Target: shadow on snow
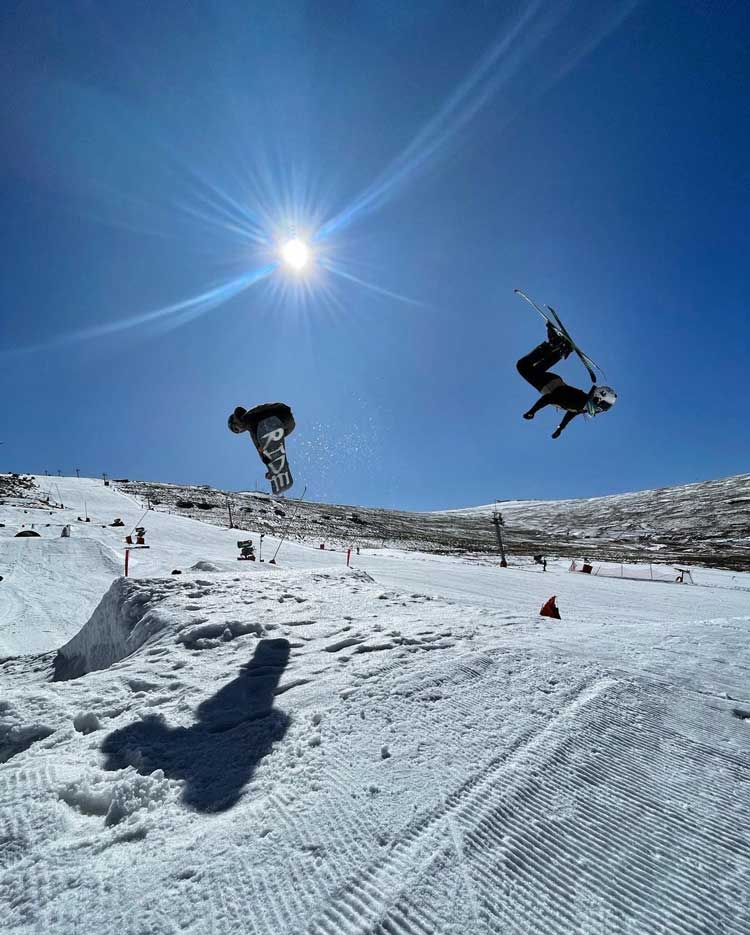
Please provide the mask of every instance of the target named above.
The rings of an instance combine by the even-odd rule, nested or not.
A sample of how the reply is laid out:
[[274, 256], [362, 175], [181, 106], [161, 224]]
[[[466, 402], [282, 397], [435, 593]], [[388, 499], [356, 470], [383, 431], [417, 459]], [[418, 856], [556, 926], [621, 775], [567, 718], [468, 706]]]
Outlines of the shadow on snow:
[[239, 675], [202, 703], [197, 710], [198, 721], [190, 727], [170, 728], [161, 715], [152, 715], [111, 733], [101, 745], [106, 756], [105, 769], [116, 770], [131, 766], [144, 776], [160, 768], [167, 777], [184, 781], [183, 800], [186, 805], [201, 812], [220, 812], [234, 805], [260, 762], [287, 731], [290, 719], [283, 711], [273, 708], [275, 690], [289, 660], [290, 646], [286, 639], [260, 640], [251, 661], [241, 667]]

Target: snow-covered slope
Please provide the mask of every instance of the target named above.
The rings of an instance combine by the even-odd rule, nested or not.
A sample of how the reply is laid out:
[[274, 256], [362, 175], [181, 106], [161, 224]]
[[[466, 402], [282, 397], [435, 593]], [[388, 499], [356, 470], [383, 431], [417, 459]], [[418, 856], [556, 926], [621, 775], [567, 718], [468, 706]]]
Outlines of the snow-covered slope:
[[[148, 549], [131, 551], [129, 573], [133, 576], [167, 575], [176, 570], [184, 571], [201, 560], [229, 563], [246, 571], [250, 563], [237, 564], [237, 540], [251, 536], [253, 531], [221, 528], [191, 518], [158, 511], [147, 512], [135, 497], [95, 479], [38, 477], [32, 499], [6, 498], [0, 509], [0, 574], [5, 579], [0, 582], [0, 656], [47, 650], [58, 647], [76, 633], [89, 617], [109, 584], [124, 571], [125, 537], [137, 524], [146, 526]], [[330, 557], [305, 548], [303, 558], [306, 565], [330, 564]], [[283, 555], [285, 563], [299, 561], [298, 546], [286, 544]], [[42, 538], [15, 539], [16, 531], [33, 528]], [[270, 558], [279, 542], [269, 537], [265, 554]], [[72, 527], [70, 539], [59, 538], [65, 525]], [[49, 493], [53, 506], [41, 503], [39, 496]], [[123, 528], [110, 525], [117, 517], [124, 521]]]
[[0, 658], [20, 651], [31, 652], [43, 651], [60, 644], [60, 639], [74, 635], [86, 621], [111, 581], [122, 572], [119, 558], [110, 546], [91, 538], [66, 538], [44, 539], [15, 538], [0, 540], [0, 612]]
[[[284, 543], [277, 566], [236, 561], [236, 540], [259, 530], [231, 530], [168, 512], [150, 511], [143, 519], [151, 549], [133, 553], [135, 578], [117, 577], [123, 536], [145, 514], [137, 497], [95, 481], [54, 479], [60, 509], [33, 512], [26, 491], [0, 505], [0, 562], [26, 548], [38, 570], [25, 574], [17, 563], [0, 584], [0, 602], [16, 601], [4, 624], [35, 612], [51, 629], [42, 654], [13, 630], [15, 657], [0, 663], [0, 930], [18, 935], [142, 935], [217, 935], [495, 933], [582, 935], [653, 933], [737, 935], [750, 933], [750, 574], [697, 569], [695, 586], [570, 574], [563, 559], [542, 568], [391, 549], [364, 549], [347, 570], [344, 555], [298, 541]], [[100, 599], [73, 632], [65, 621], [95, 599], [81, 591], [87, 568], [101, 577]], [[563, 620], [538, 617], [540, 605], [555, 593]], [[43, 539], [13, 540], [20, 525], [34, 521]], [[78, 575], [58, 573], [74, 554], [77, 549]], [[57, 525], [73, 520], [73, 537], [61, 541]], [[277, 544], [269, 532], [263, 547], [267, 556]], [[118, 515], [126, 529], [107, 526]], [[93, 522], [77, 523], [85, 508]]]
[[[605, 497], [556, 501], [503, 501], [500, 505], [505, 522], [504, 539], [509, 555], [528, 556], [539, 553], [578, 559], [586, 557], [599, 561], [669, 562], [680, 565], [704, 565], [750, 571], [750, 473], [720, 480]], [[105, 516], [127, 499], [150, 526], [155, 510], [228, 528], [231, 517], [234, 526], [278, 536], [286, 529], [291, 540], [313, 545], [408, 548], [443, 553], [495, 554], [496, 540], [491, 518], [493, 505], [428, 513], [418, 513], [287, 500], [262, 493], [232, 493], [207, 487], [121, 481], [106, 489], [100, 480], [37, 477], [36, 495], [63, 502], [78, 512], [100, 505], [99, 514]], [[116, 503], [99, 497], [113, 491], [123, 498]], [[39, 522], [50, 514], [38, 513]]]
[[[262, 555], [267, 561], [276, 553], [283, 524], [294, 515], [296, 504], [262, 497], [257, 501], [265, 512], [238, 513], [247, 527], [234, 530], [168, 510], [166, 501], [149, 511], [137, 495], [95, 479], [37, 477], [36, 496], [48, 494], [55, 508], [28, 499], [6, 500], [0, 510], [0, 573], [6, 577], [0, 584], [0, 655], [49, 650], [64, 644], [89, 617], [105, 589], [124, 569], [124, 537], [136, 525], [146, 526], [148, 549], [131, 551], [129, 574], [135, 577], [164, 576], [176, 570], [183, 572], [204, 560], [216, 568], [234, 568], [243, 573], [253, 568], [252, 563], [237, 562], [237, 541], [251, 537], [258, 547], [260, 532], [265, 533]], [[548, 585], [528, 555], [511, 563], [524, 572], [520, 576], [508, 569], [499, 580], [495, 561], [468, 564], [455, 555], [430, 556], [404, 550], [365, 547], [351, 558], [355, 566], [376, 574], [382, 583], [417, 590], [423, 585], [425, 567], [439, 569], [440, 593], [473, 602], [513, 600], [524, 594], [531, 608], [543, 602]], [[287, 538], [277, 558], [283, 567], [325, 567], [346, 562], [345, 551], [330, 552], [330, 536], [308, 537], [299, 532]], [[669, 589], [658, 601], [672, 607], [686, 606], [685, 614], [711, 616], [711, 594], [702, 588], [688, 594]], [[597, 592], [593, 580], [584, 589], [574, 589], [569, 576], [563, 576], [558, 592], [565, 601], [569, 595], [578, 604]], [[23, 540], [12, 538], [19, 529], [33, 524], [43, 538]], [[750, 594], [737, 590], [731, 600], [733, 613], [741, 613]], [[741, 587], [745, 576], [723, 576], [715, 582], [731, 588]], [[714, 582], [713, 573], [703, 569], [694, 576], [701, 586]], [[636, 598], [632, 612], [652, 617], [652, 612]], [[73, 538], [60, 540], [61, 528], [69, 523]], [[15, 559], [21, 549], [30, 558], [20, 568]], [[634, 568], [630, 572], [648, 576], [648, 568]], [[117, 517], [123, 519], [124, 527], [108, 526]], [[626, 607], [633, 593], [625, 581]], [[76, 562], [75, 557], [86, 553], [87, 559]], [[276, 517], [274, 510], [284, 511], [285, 517]], [[327, 548], [321, 551], [319, 540], [325, 540]], [[674, 578], [671, 567], [663, 575]], [[78, 522], [87, 515], [91, 522]]]
[[[750, 473], [720, 480], [598, 498], [555, 501], [503, 501], [500, 505], [505, 523], [504, 536], [509, 555], [542, 554], [616, 561], [656, 561], [750, 570]], [[227, 497], [231, 497], [235, 519], [272, 534], [278, 533], [294, 513], [291, 534], [303, 541], [374, 547], [386, 546], [434, 551], [495, 552], [495, 533], [491, 521], [492, 505], [464, 510], [421, 513], [310, 503], [296, 504], [262, 494], [231, 494], [206, 488], [193, 488], [132, 482], [122, 486], [145, 503], [147, 497], [160, 501], [158, 507], [223, 525], [228, 523]]]
[[[496, 609], [385, 588], [363, 572], [335, 568], [304, 571], [257, 569], [254, 574], [209, 573], [115, 584], [82, 636], [57, 655], [8, 661], [0, 669], [4, 698], [0, 724], [0, 893], [6, 932], [68, 932], [229, 933], [596, 932], [747, 932], [750, 873], [750, 698], [747, 687], [749, 618], [640, 621], [618, 609], [624, 583], [599, 581], [600, 607], [578, 614], [564, 606], [563, 622], [537, 617], [517, 598]], [[445, 572], [424, 562], [423, 579], [437, 589]], [[715, 612], [722, 614], [726, 592], [715, 591]], [[556, 589], [563, 572], [546, 574]]]

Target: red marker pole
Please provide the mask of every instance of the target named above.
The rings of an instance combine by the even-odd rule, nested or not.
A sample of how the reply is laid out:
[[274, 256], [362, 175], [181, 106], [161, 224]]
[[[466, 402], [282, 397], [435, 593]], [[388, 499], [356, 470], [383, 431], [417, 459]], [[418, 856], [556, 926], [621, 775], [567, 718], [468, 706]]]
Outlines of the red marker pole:
[[128, 575], [129, 563], [129, 554], [130, 550], [126, 548], [125, 553], [125, 561], [124, 574], [127, 578]]
[[350, 565], [351, 552], [351, 548], [350, 548], [348, 549], [347, 550], [347, 557], [346, 562], [348, 568]]

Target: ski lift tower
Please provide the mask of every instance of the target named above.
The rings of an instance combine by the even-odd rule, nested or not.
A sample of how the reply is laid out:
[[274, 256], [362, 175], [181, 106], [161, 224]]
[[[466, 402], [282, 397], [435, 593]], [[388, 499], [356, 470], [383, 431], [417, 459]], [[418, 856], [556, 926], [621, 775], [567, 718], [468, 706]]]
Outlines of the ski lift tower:
[[501, 529], [504, 525], [503, 519], [497, 505], [500, 502], [496, 500], [496, 504], [493, 513], [492, 522], [495, 528], [501, 559], [500, 567], [507, 568], [507, 563], [504, 548]]

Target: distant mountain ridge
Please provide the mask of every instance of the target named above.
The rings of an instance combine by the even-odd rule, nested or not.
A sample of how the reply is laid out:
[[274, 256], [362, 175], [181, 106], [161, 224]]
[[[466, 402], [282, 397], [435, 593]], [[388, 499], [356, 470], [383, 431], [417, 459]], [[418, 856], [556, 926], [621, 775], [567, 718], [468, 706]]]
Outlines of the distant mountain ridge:
[[[543, 554], [625, 561], [653, 561], [707, 565], [737, 570], [750, 570], [750, 473], [722, 479], [595, 498], [564, 500], [503, 501], [499, 505], [504, 521], [504, 541], [509, 555]], [[235, 525], [256, 526], [260, 531], [277, 535], [289, 521], [289, 534], [297, 540], [325, 542], [328, 546], [397, 546], [439, 552], [495, 553], [498, 547], [491, 519], [493, 505], [452, 511], [412, 512], [291, 500], [260, 493], [221, 491], [206, 487], [130, 482], [117, 485], [142, 499], [159, 500], [158, 508], [166, 508], [220, 525], [229, 525], [228, 498], [232, 506]]]

